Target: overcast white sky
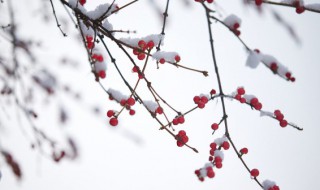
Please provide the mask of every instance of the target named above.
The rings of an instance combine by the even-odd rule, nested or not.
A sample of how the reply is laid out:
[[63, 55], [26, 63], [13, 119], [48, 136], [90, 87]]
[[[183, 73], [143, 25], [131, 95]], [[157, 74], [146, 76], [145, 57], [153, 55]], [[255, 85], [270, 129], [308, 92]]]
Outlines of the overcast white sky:
[[[45, 25], [37, 14], [28, 11], [40, 8], [37, 0], [13, 2], [18, 12], [17, 19], [21, 25], [19, 29], [24, 36], [32, 35], [34, 39], [44, 40], [43, 48], [37, 52], [41, 55], [40, 60], [59, 75], [59, 80], [66, 82], [83, 93], [83, 102], [79, 104], [67, 96], [57, 96], [57, 105], [62, 102], [72, 114], [67, 127], [55, 131], [53, 126], [44, 127], [56, 120], [50, 113], [56, 105], [40, 109], [39, 123], [55, 138], [60, 139], [66, 134], [71, 135], [77, 141], [80, 151], [80, 158], [74, 161], [65, 160], [57, 164], [33, 151], [29, 147], [30, 142], [24, 138], [18, 126], [5, 126], [0, 132], [1, 145], [11, 150], [21, 165], [23, 172], [23, 180], [17, 181], [12, 175], [8, 167], [1, 161], [2, 178], [0, 182], [0, 190], [89, 189], [101, 190], [110, 189], [118, 190], [137, 189], [143, 190], [184, 189], [190, 190], [199, 189], [207, 190], [212, 189], [226, 190], [235, 189], [259, 189], [232, 150], [226, 151], [222, 169], [216, 171], [216, 177], [201, 183], [194, 174], [194, 170], [203, 166], [208, 159], [210, 142], [224, 134], [222, 130], [211, 136], [210, 124], [220, 120], [222, 114], [220, 102], [212, 102], [203, 110], [198, 110], [186, 117], [186, 124], [175, 128], [186, 130], [190, 140], [190, 144], [198, 149], [200, 153], [196, 154], [189, 149], [177, 147], [173, 138], [165, 132], [158, 130], [159, 126], [143, 108], [135, 106], [137, 113], [136, 117], [131, 117], [126, 113], [120, 116], [120, 125], [115, 129], [108, 126], [104, 113], [109, 109], [119, 109], [118, 105], [107, 100], [107, 96], [93, 80], [82, 44], [75, 42], [76, 31], [72, 25], [62, 27], [68, 34], [69, 38], [62, 38], [53, 21]], [[319, 62], [320, 56], [320, 14], [306, 12], [299, 16], [291, 8], [269, 6], [280, 13], [294, 28], [301, 40], [301, 44], [296, 43], [282, 26], [276, 23], [268, 11], [263, 14], [243, 6], [239, 1], [218, 1], [223, 16], [233, 13], [242, 18], [241, 37], [249, 47], [258, 48], [263, 52], [274, 56], [291, 70], [297, 79], [295, 83], [289, 83], [274, 75], [262, 65], [254, 70], [244, 66], [247, 55], [239, 41], [226, 29], [217, 23], [212, 26], [218, 64], [225, 93], [232, 92], [239, 86], [244, 86], [248, 93], [256, 95], [263, 104], [263, 109], [271, 111], [279, 108], [284, 114], [286, 119], [305, 129], [301, 132], [289, 127], [282, 129], [277, 121], [264, 117], [259, 117], [259, 113], [234, 101], [227, 101], [228, 120], [231, 136], [238, 147], [249, 147], [249, 154], [244, 157], [249, 166], [260, 170], [259, 180], [269, 179], [277, 182], [281, 189], [297, 190], [301, 189], [316, 190], [320, 173], [319, 130], [320, 116], [318, 111], [320, 92]], [[183, 65], [209, 71], [209, 77], [164, 64], [157, 70], [154, 62], [150, 62], [147, 69], [152, 83], [167, 101], [184, 111], [194, 106], [192, 97], [218, 87], [211, 60], [205, 14], [201, 6], [190, 0], [193, 6], [187, 7], [180, 1], [170, 1], [169, 13], [165, 41], [162, 50], [179, 52]], [[147, 0], [142, 0], [109, 18], [115, 29], [137, 30], [136, 37], [160, 33], [162, 24], [157, 14]], [[107, 73], [107, 79], [103, 80], [104, 86], [117, 89], [127, 94], [129, 93], [114, 68], [110, 63]], [[136, 76], [130, 72], [131, 65], [114, 45], [109, 43], [122, 70], [133, 84]], [[62, 67], [58, 62], [61, 55], [66, 55], [77, 61], [82, 66], [78, 69]], [[97, 104], [101, 106], [103, 114], [96, 117], [91, 114], [90, 105]], [[55, 1], [58, 15], [62, 22], [68, 18], [63, 8]], [[151, 99], [144, 83], [138, 88], [146, 99]], [[159, 5], [164, 9], [165, 1], [158, 1]], [[5, 44], [1, 39], [0, 49], [6, 48]], [[130, 1], [117, 1], [120, 6]], [[92, 1], [90, 8], [101, 1]], [[306, 0], [305, 3], [318, 3]]]

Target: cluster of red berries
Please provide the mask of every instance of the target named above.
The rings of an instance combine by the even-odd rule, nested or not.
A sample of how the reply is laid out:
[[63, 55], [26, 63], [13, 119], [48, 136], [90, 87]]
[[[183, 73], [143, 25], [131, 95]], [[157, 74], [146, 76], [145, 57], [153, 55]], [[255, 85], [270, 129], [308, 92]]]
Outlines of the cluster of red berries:
[[251, 99], [250, 100], [250, 105], [256, 109], [257, 110], [261, 110], [262, 109], [262, 105], [259, 101], [258, 98], [254, 97]]
[[[119, 102], [121, 106], [123, 106], [128, 110], [130, 115], [134, 115], [135, 114], [135, 110], [131, 109], [131, 108], [135, 103], [135, 99], [131, 97], [127, 98], [129, 99], [123, 99]], [[109, 123], [112, 126], [116, 126], [118, 125], [118, 121], [116, 113], [114, 110], [108, 110], [107, 113], [107, 117], [109, 117], [110, 118]], [[114, 100], [112, 96], [109, 96], [110, 101], [111, 100]]]
[[240, 25], [238, 22], [235, 22], [232, 26], [231, 28], [230, 26], [230, 30], [233, 32], [235, 32], [233, 33], [237, 36], [240, 36], [241, 33], [239, 29]]
[[242, 103], [245, 103], [246, 101], [247, 100], [243, 97], [242, 97], [245, 93], [245, 89], [243, 87], [239, 87], [238, 86], [237, 93], [234, 97], [234, 98]]
[[293, 2], [293, 6], [297, 7], [296, 8], [296, 13], [299, 14], [303, 13], [305, 11], [305, 7], [302, 5], [304, 4], [299, 1], [301, 0], [296, 0]]
[[115, 117], [115, 111], [113, 110], [108, 110], [107, 113], [107, 117], [109, 117], [110, 118], [109, 123], [111, 126], [115, 126], [114, 127], [118, 125], [118, 120], [116, 115]]
[[[181, 58], [179, 55], [175, 55], [174, 59], [177, 63], [178, 62], [182, 59]], [[159, 63], [163, 64], [168, 61], [164, 58], [160, 58], [159, 61]]]
[[172, 124], [174, 125], [183, 124], [185, 121], [185, 119], [183, 115], [180, 115], [176, 117], [172, 120]]
[[206, 106], [204, 105], [208, 103], [208, 97], [204, 95], [199, 95], [201, 96], [194, 96], [193, 100], [195, 104], [197, 104], [200, 109], [204, 108]]
[[206, 177], [213, 178], [214, 178], [215, 174], [214, 170], [213, 172], [213, 168], [212, 166], [208, 166], [208, 167], [196, 170], [195, 169], [195, 173], [200, 181], [204, 181], [204, 176], [201, 175], [202, 172], [200, 171], [203, 170], [206, 176]]
[[290, 72], [287, 72], [285, 75], [288, 81], [289, 79], [291, 82], [295, 82], [296, 78], [295, 80], [295, 76], [294, 78]]
[[178, 147], [181, 147], [187, 143], [189, 139], [184, 130], [180, 130], [176, 136], [177, 144]]
[[262, 109], [262, 105], [259, 101], [258, 98], [254, 97], [251, 97], [251, 98], [247, 100], [243, 95], [245, 95], [245, 89], [242, 87], [238, 87], [237, 92], [237, 93], [234, 97], [234, 98], [242, 103], [246, 103], [246, 102], [250, 104], [251, 106], [257, 110], [261, 110]]
[[217, 143], [214, 142], [210, 144], [210, 149], [211, 147], [209, 154], [210, 152], [209, 161], [214, 162], [215, 165], [219, 170], [222, 166], [222, 158], [219, 156], [215, 155], [216, 153], [216, 151], [221, 151], [219, 150], [221, 147], [225, 150], [228, 150], [230, 147], [230, 145], [228, 141], [223, 141], [221, 145], [220, 144], [218, 148], [217, 145], [218, 147]]
[[138, 75], [139, 79], [143, 79], [144, 77], [144, 76], [139, 67], [138, 66], [134, 66], [132, 69], [132, 72], [137, 73], [138, 73]]
[[[97, 54], [95, 53], [91, 56], [94, 61], [103, 62], [104, 59], [102, 55], [101, 54]], [[104, 79], [106, 77], [106, 73], [105, 70], [99, 70], [98, 73], [96, 73], [100, 78]]]
[[144, 60], [146, 56], [145, 52], [144, 51], [148, 49], [149, 49], [149, 50], [153, 48], [155, 44], [154, 43], [153, 41], [145, 42], [144, 40], [140, 40], [138, 43], [138, 48], [134, 48], [133, 50], [133, 54], [136, 55], [139, 60]]
[[79, 0], [79, 3], [83, 6], [86, 2], [86, 0]]
[[284, 119], [284, 115], [282, 114], [280, 110], [275, 110], [274, 113], [275, 118], [278, 120], [281, 127], [286, 127], [288, 124], [287, 120]]
[[86, 43], [88, 49], [92, 49], [94, 47], [94, 43], [93, 38], [92, 36], [86, 36], [86, 41], [87, 45]]

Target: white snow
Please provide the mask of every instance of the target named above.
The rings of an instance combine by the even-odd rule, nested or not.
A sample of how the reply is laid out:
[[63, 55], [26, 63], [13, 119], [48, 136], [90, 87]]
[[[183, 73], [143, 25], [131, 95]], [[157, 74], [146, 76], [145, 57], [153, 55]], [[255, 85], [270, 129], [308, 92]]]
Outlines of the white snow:
[[228, 16], [222, 21], [228, 26], [228, 27], [233, 29], [234, 24], [237, 23], [240, 25], [241, 25], [241, 19], [237, 16], [233, 14], [232, 14]]
[[158, 51], [156, 52], [151, 56], [156, 60], [158, 61], [162, 58], [165, 59], [166, 62], [174, 63], [176, 62], [175, 60], [175, 56], [179, 54], [176, 52], [170, 52], [162, 51]]
[[111, 94], [114, 99], [118, 102], [119, 102], [123, 99], [127, 100], [125, 99], [129, 98], [121, 93], [121, 92], [111, 88], [110, 88], [106, 91], [110, 94]]
[[103, 4], [101, 4], [97, 6], [94, 10], [90, 11], [88, 11], [86, 15], [90, 18], [94, 20], [99, 18], [104, 15], [109, 16], [112, 12], [112, 11], [116, 10], [117, 5], [113, 4], [111, 8], [109, 10], [109, 8], [111, 5], [107, 3]]
[[246, 63], [246, 67], [247, 66], [254, 69], [255, 68], [258, 66], [262, 58], [262, 55], [261, 54], [256, 52], [257, 51], [250, 51], [250, 52], [247, 59]]
[[113, 30], [113, 25], [109, 22], [108, 21], [106, 18], [102, 25], [106, 30], [111, 31]]
[[224, 153], [220, 150], [215, 150], [214, 153], [214, 157], [220, 157], [222, 160], [223, 162], [224, 158]]
[[308, 4], [304, 6], [307, 8], [312, 9], [320, 11], [320, 3], [312, 3], [314, 4]]
[[85, 36], [92, 36], [93, 38], [94, 34], [94, 30], [90, 27], [87, 27], [81, 20], [80, 24], [80, 28]]
[[264, 180], [262, 183], [263, 188], [264, 190], [268, 190], [269, 188], [274, 186], [275, 185], [277, 184], [273, 181], [266, 179], [268, 180]]
[[260, 112], [260, 116], [263, 117], [264, 116], [268, 116], [273, 117], [274, 114], [272, 112], [266, 111], [261, 110]]
[[216, 138], [214, 141], [218, 146], [223, 145], [221, 144], [225, 141], [228, 141], [228, 139], [224, 136], [220, 138]]
[[155, 102], [150, 100], [146, 100], [144, 101], [143, 102], [143, 103], [147, 108], [149, 111], [154, 112], [155, 112], [158, 107], [158, 104]]
[[133, 47], [138, 47], [138, 43], [140, 40], [144, 40], [147, 44], [149, 41], [153, 41], [155, 45], [159, 44], [161, 40], [161, 45], [163, 45], [164, 37], [163, 35], [157, 34], [152, 34], [144, 37], [136, 38], [120, 38], [119, 40]]

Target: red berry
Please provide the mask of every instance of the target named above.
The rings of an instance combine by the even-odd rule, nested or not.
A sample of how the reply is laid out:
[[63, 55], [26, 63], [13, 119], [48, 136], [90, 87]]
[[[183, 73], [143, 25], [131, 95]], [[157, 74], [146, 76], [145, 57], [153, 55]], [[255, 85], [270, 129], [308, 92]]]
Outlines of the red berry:
[[188, 136], [184, 135], [186, 136], [182, 136], [181, 139], [181, 140], [184, 144], [188, 142], [189, 139]]
[[185, 144], [181, 141], [177, 141], [177, 146], [179, 147], [181, 147]]
[[210, 154], [212, 156], [214, 156], [215, 149], [210, 149], [209, 155]]
[[179, 62], [181, 59], [179, 55], [176, 55], [174, 59], [175, 59], [176, 62]]
[[278, 121], [282, 121], [284, 119], [284, 115], [281, 113], [277, 115], [276, 114], [276, 118]]
[[87, 44], [88, 49], [92, 49], [94, 47], [94, 43], [90, 41], [88, 41]]
[[281, 120], [280, 123], [281, 128], [282, 127], [286, 127], [288, 124], [289, 123], [285, 120]]
[[238, 23], [234, 23], [233, 27], [234, 29], [238, 29], [240, 26], [240, 24]]
[[295, 80], [295, 77], [292, 77], [290, 78], [291, 82], [295, 82], [296, 78]]
[[273, 190], [280, 190], [279, 186], [275, 185], [273, 186]]
[[291, 78], [291, 74], [292, 73], [288, 72], [284, 75], [288, 78], [286, 79], [290, 79]]
[[130, 97], [129, 99], [128, 97], [127, 104], [131, 106], [132, 106], [136, 103], [135, 102], [134, 98]]
[[107, 114], [107, 118], [108, 116], [109, 118], [113, 116], [114, 115], [114, 111], [112, 110], [108, 110]]
[[213, 161], [213, 157], [211, 156], [209, 156], [209, 161], [212, 162]]
[[247, 154], [248, 153], [248, 149], [246, 148], [242, 148], [240, 151], [241, 154]]
[[88, 42], [92, 42], [93, 38], [92, 36], [86, 36], [86, 41]]
[[126, 102], [125, 98], [124, 100], [123, 98], [120, 102], [120, 103], [121, 106], [125, 106]]
[[203, 179], [205, 178], [201, 177], [198, 179], [202, 182], [205, 180]]
[[282, 114], [280, 110], [275, 110], [274, 113], [275, 116]]
[[222, 162], [222, 158], [218, 156], [216, 158], [215, 156], [214, 162]]
[[250, 104], [254, 106], [256, 104], [259, 102], [257, 98], [253, 98], [250, 100]]
[[149, 41], [147, 44], [147, 46], [150, 50], [151, 49], [154, 47], [154, 42], [153, 41]]
[[215, 1], [213, 0], [207, 0], [208, 3], [213, 3]]
[[214, 171], [212, 169], [207, 171], [207, 175], [209, 178], [213, 178], [215, 175]]
[[257, 169], [252, 169], [250, 172], [251, 176], [255, 178], [255, 177], [259, 176], [259, 170]]
[[138, 55], [138, 59], [141, 60], [143, 60], [145, 58], [145, 54], [143, 53], [139, 53]]
[[138, 73], [138, 77], [139, 79], [143, 79], [144, 78], [144, 74], [142, 73]]
[[178, 133], [179, 136], [185, 136], [186, 134], [187, 133], [183, 130], [180, 130]]
[[278, 67], [276, 63], [272, 62], [274, 63], [271, 63], [270, 68], [273, 72], [277, 72]]
[[204, 103], [200, 101], [199, 103], [198, 101], [198, 107], [201, 109], [205, 107], [205, 104]]
[[106, 76], [106, 72], [103, 70], [101, 70], [101, 72], [100, 70], [98, 74], [100, 78], [104, 79]]
[[201, 100], [199, 96], [195, 96], [193, 99], [194, 103], [198, 104], [200, 100]]
[[179, 123], [178, 119], [176, 118], [174, 118], [172, 122], [173, 125], [178, 125]]
[[224, 141], [222, 144], [222, 147], [226, 150], [228, 150], [230, 147], [230, 145], [228, 141]]
[[143, 49], [145, 49], [146, 45], [146, 42], [144, 40], [140, 40], [138, 43], [138, 46]]
[[135, 110], [131, 109], [130, 108], [129, 113], [130, 115], [134, 115], [135, 114]]
[[303, 13], [305, 10], [304, 6], [299, 6], [297, 7], [296, 8], [296, 13], [299, 14]]
[[156, 113], [161, 114], [163, 113], [163, 109], [160, 107], [159, 106], [156, 110]]
[[244, 98], [240, 98], [240, 102], [243, 103], [247, 102], [246, 101], [246, 99]]
[[211, 127], [213, 130], [217, 130], [219, 127], [220, 126], [216, 123], [213, 123], [211, 126]]
[[86, 0], [79, 0], [79, 3], [83, 6], [86, 2]]
[[263, 1], [261, 0], [255, 0], [255, 4], [258, 6], [260, 6], [261, 5]]
[[255, 49], [253, 50], [257, 53], [260, 53], [260, 50], [259, 49]]
[[115, 118], [111, 118], [109, 121], [110, 125], [113, 126], [117, 126], [118, 125], [118, 121], [117, 118], [113, 117]]
[[134, 66], [132, 69], [132, 72], [138, 72], [139, 68], [138, 66]]
[[236, 36], [240, 36], [241, 32], [238, 30], [234, 30], [234, 32]]
[[222, 169], [222, 162], [216, 162], [215, 164], [216, 168], [220, 169], [221, 167]]
[[186, 121], [185, 120], [183, 116], [179, 116], [181, 117], [178, 117], [178, 121], [181, 125], [182, 124]]
[[158, 61], [162, 64], [166, 63], [165, 62], [165, 59], [163, 58], [162, 58]]
[[238, 93], [234, 98], [239, 101], [240, 101], [241, 97], [240, 93], [239, 95]]
[[200, 175], [200, 170], [195, 170], [195, 174], [198, 175]]
[[205, 105], [208, 101], [208, 98], [205, 96], [201, 96], [201, 100]]
[[244, 95], [245, 93], [245, 91], [243, 87], [239, 87], [237, 90], [237, 93], [240, 95]]
[[212, 95], [216, 94], [216, 90], [214, 89], [213, 88], [210, 92], [211, 96]]
[[133, 53], [134, 55], [138, 55], [140, 53], [138, 49], [134, 48], [136, 49], [133, 49]]
[[259, 102], [255, 104], [254, 107], [256, 110], [261, 110], [262, 108], [262, 104]]
[[214, 141], [213, 143], [210, 144], [210, 148], [215, 150], [217, 145]]

